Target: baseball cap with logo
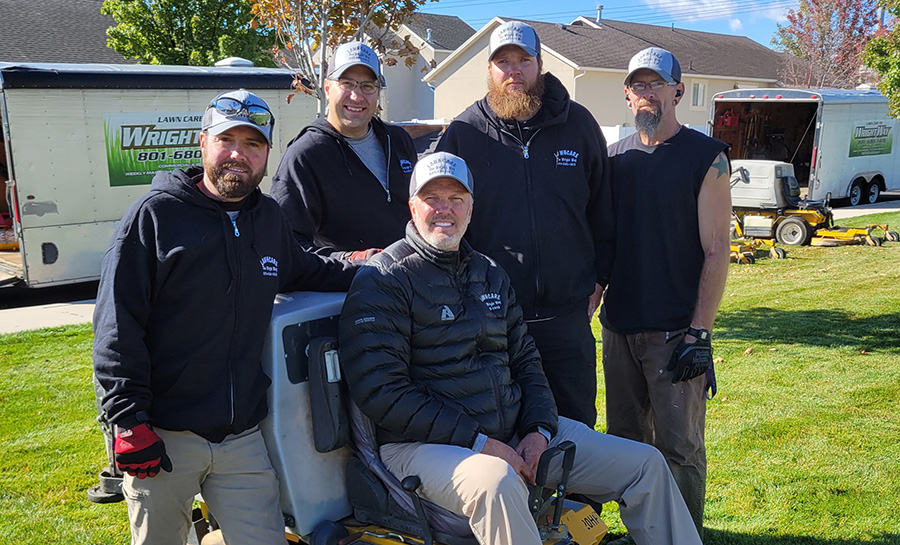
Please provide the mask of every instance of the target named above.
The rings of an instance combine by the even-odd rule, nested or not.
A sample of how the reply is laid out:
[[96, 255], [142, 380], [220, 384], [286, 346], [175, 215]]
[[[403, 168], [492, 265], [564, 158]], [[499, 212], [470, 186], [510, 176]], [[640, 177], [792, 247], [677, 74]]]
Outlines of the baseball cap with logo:
[[369, 68], [373, 73], [377, 82], [378, 81], [384, 86], [384, 80], [380, 69], [380, 65], [378, 57], [374, 50], [368, 46], [358, 41], [353, 41], [342, 44], [336, 48], [332, 56], [330, 66], [332, 67], [328, 75], [329, 79], [335, 79], [341, 77], [346, 70], [354, 66], [360, 65]]
[[437, 152], [417, 161], [411, 176], [409, 192], [410, 198], [414, 197], [421, 189], [431, 181], [438, 178], [450, 178], [459, 182], [471, 195], [473, 191], [473, 177], [464, 160], [452, 154], [445, 152]]
[[631, 58], [628, 68], [628, 74], [625, 80], [625, 85], [629, 84], [635, 72], [641, 69], [648, 69], [655, 72], [668, 83], [677, 83], [681, 81], [682, 73], [679, 63], [672, 53], [664, 49], [656, 47], [649, 47], [639, 52]]
[[215, 97], [209, 104], [203, 116], [201, 129], [215, 136], [237, 126], [246, 126], [254, 128], [263, 135], [270, 146], [272, 145], [272, 133], [275, 121], [274, 116], [265, 101], [256, 95], [243, 89], [225, 92]]
[[528, 24], [518, 21], [509, 21], [497, 27], [492, 33], [490, 39], [489, 56], [489, 60], [493, 57], [497, 50], [506, 45], [515, 45], [521, 48], [529, 55], [535, 57], [539, 56], [541, 51], [540, 41], [534, 29]]

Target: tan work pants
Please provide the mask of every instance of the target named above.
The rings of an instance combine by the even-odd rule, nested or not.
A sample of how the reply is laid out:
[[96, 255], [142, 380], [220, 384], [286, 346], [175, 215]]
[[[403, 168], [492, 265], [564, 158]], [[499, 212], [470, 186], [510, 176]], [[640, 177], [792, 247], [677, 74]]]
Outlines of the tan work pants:
[[141, 479], [125, 475], [123, 490], [127, 502], [132, 534], [132, 543], [136, 545], [169, 545], [186, 543], [191, 523], [192, 502], [197, 494], [201, 493], [229, 545], [285, 544], [283, 516], [279, 504], [278, 482], [259, 428], [254, 428], [236, 436], [229, 436], [221, 443], [212, 443], [191, 432], [176, 432], [155, 428], [156, 433], [163, 439], [173, 466], [172, 473], [161, 471], [156, 477]]
[[[569, 492], [584, 494], [596, 502], [616, 501], [620, 503], [622, 519], [637, 545], [696, 545], [702, 543], [664, 459], [656, 449], [647, 445], [596, 432], [579, 422], [560, 417], [559, 430], [549, 446], [568, 440], [576, 442], [576, 457], [569, 481]], [[390, 471], [400, 479], [410, 475], [418, 475], [422, 482], [420, 493], [424, 498], [444, 508], [468, 516], [473, 533], [481, 545], [540, 545], [541, 541], [527, 505], [528, 489], [523, 480], [501, 459], [456, 446], [418, 443], [395, 443], [382, 446], [380, 450], [384, 462]], [[555, 485], [561, 474], [561, 457], [557, 457], [550, 470], [550, 482]]]

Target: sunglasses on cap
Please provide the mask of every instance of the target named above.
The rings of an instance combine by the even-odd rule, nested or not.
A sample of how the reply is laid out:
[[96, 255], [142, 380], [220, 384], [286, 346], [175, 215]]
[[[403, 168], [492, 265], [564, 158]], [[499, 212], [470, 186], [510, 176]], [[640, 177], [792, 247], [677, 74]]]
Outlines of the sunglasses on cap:
[[252, 104], [246, 104], [236, 99], [227, 97], [220, 97], [210, 102], [209, 107], [228, 118], [240, 117], [242, 113], [246, 112], [246, 118], [255, 124], [261, 126], [267, 126], [273, 121], [273, 114], [264, 106]]

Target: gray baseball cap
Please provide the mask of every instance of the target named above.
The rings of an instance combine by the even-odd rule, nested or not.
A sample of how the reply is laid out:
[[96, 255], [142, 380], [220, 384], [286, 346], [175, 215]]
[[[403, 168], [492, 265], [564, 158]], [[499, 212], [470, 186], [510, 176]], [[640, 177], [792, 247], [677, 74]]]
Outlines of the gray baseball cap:
[[492, 33], [490, 37], [489, 56], [489, 60], [492, 59], [497, 50], [506, 45], [515, 45], [521, 48], [529, 55], [535, 57], [539, 56], [541, 51], [540, 41], [534, 29], [529, 25], [520, 21], [509, 21], [497, 27]]
[[671, 52], [662, 48], [654, 47], [649, 47], [639, 52], [631, 58], [628, 68], [628, 74], [624, 81], [625, 85], [629, 84], [635, 72], [641, 69], [648, 69], [655, 72], [668, 83], [677, 83], [681, 81], [682, 74], [680, 64]]
[[334, 79], [338, 78], [348, 69], [354, 66], [360, 65], [368, 68], [373, 72], [375, 79], [383, 84], [383, 77], [380, 68], [380, 63], [377, 55], [373, 49], [366, 45], [357, 41], [342, 44], [336, 48], [331, 58], [331, 69], [328, 75], [329, 79]]
[[474, 188], [473, 176], [463, 159], [447, 152], [437, 152], [420, 159], [416, 164], [411, 175], [409, 193], [410, 198], [414, 197], [423, 187], [436, 178], [450, 178], [459, 182], [472, 195]]
[[201, 129], [215, 136], [237, 126], [248, 126], [257, 130], [265, 137], [268, 144], [272, 147], [272, 133], [275, 121], [274, 116], [265, 101], [256, 95], [243, 89], [223, 92], [214, 98], [209, 104], [203, 116]]

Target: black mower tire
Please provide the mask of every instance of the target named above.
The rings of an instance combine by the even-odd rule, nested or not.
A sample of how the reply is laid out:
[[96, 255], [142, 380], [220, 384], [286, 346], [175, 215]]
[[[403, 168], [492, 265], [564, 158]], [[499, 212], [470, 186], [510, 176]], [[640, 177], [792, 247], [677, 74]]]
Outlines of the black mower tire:
[[334, 522], [327, 520], [317, 525], [310, 537], [309, 545], [337, 545], [339, 541], [349, 536], [349, 532], [344, 526]]
[[886, 233], [885, 241], [886, 240], [890, 242], [900, 242], [900, 234], [896, 231], [891, 230]]
[[796, 246], [809, 244], [812, 234], [812, 228], [803, 218], [794, 216], [786, 217], [777, 225], [775, 234], [777, 242], [785, 245]]
[[786, 259], [786, 251], [782, 248], [776, 248], [778, 247], [770, 249], [770, 257], [777, 260]]
[[865, 240], [867, 245], [870, 246], [877, 247], [882, 246], [884, 240], [880, 237], [874, 236], [867, 236]]

